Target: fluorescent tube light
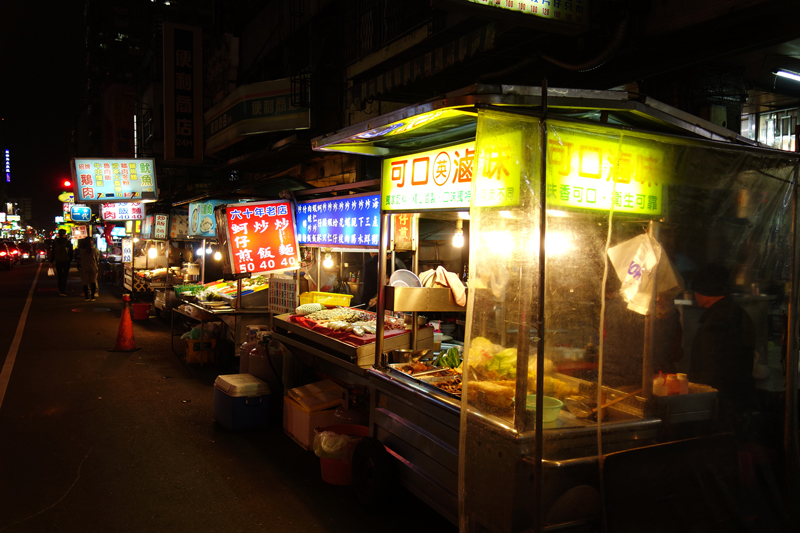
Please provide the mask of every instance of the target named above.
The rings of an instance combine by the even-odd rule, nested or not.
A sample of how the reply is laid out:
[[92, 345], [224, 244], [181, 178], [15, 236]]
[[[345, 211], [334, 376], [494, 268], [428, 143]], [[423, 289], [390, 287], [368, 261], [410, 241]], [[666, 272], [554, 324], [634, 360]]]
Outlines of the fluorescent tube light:
[[782, 69], [775, 72], [774, 71], [774, 75], [785, 78], [790, 79], [794, 81], [800, 82], [800, 74]]

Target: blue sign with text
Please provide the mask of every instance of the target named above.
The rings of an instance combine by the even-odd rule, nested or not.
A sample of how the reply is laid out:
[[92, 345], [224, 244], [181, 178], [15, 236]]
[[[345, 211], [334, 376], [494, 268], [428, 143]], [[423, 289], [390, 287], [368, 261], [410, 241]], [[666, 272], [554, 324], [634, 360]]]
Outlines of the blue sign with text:
[[70, 216], [73, 222], [90, 222], [92, 213], [91, 209], [87, 206], [73, 205], [70, 210]]
[[380, 193], [364, 195], [354, 195], [343, 197], [299, 202], [297, 208], [297, 231], [298, 243], [305, 246], [336, 247], [377, 248], [379, 244], [380, 218]]

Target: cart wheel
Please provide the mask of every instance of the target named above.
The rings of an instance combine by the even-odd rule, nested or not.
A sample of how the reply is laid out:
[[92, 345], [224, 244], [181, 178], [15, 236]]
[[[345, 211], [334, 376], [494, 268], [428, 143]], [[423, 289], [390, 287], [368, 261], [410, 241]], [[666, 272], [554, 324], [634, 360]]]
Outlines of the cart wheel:
[[378, 500], [386, 501], [387, 493], [394, 488], [395, 480], [392, 458], [383, 445], [378, 439], [366, 437], [360, 440], [353, 451], [352, 462], [352, 475], [357, 498], [361, 504], [367, 506], [375, 504]]

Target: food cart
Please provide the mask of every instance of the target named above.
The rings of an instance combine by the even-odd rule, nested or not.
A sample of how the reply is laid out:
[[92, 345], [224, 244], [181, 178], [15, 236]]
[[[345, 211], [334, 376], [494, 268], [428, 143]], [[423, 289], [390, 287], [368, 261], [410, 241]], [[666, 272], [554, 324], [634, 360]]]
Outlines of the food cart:
[[[625, 92], [476, 86], [446, 97], [398, 111], [314, 140], [315, 150], [352, 152], [384, 157], [381, 254], [386, 250], [389, 212], [419, 212], [438, 193], [452, 201], [453, 174], [428, 173], [454, 160], [443, 148], [476, 139], [469, 160], [470, 267], [461, 401], [391, 370], [379, 333], [374, 367], [367, 372], [371, 393], [370, 432], [396, 460], [398, 480], [466, 531], [508, 531], [577, 530], [643, 531], [654, 525], [711, 530], [748, 526], [771, 530], [791, 521], [797, 475], [796, 223], [798, 156], [757, 147], [736, 134], [653, 101], [632, 101]], [[697, 332], [702, 328], [687, 310], [701, 307], [709, 312], [722, 297], [755, 332], [749, 339], [735, 327], [728, 336], [742, 341], [738, 365], [746, 375], [753, 356], [786, 381], [782, 396], [762, 394], [754, 377], [754, 400], [743, 410], [721, 367], [709, 372], [703, 363], [712, 351]], [[429, 289], [387, 287], [380, 293], [378, 318], [384, 309], [422, 311], [452, 304]], [[721, 266], [714, 303], [699, 291], [705, 271]], [[687, 390], [664, 390], [658, 372], [688, 377]], [[374, 456], [363, 464], [375, 471], [381, 449], [372, 447]], [[788, 329], [769, 330], [786, 313]], [[416, 154], [422, 149], [435, 149], [435, 154]]]

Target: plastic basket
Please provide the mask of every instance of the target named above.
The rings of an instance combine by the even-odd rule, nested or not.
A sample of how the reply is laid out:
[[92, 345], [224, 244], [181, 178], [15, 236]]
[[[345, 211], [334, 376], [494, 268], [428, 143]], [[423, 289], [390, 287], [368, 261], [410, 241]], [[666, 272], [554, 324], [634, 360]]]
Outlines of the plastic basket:
[[319, 303], [325, 305], [330, 305], [349, 306], [353, 295], [342, 294], [321, 292], [311, 291], [313, 292], [306, 292], [299, 295], [300, 305], [311, 303]]
[[181, 294], [187, 292], [193, 292], [200, 285], [180, 285], [172, 287], [176, 296], [180, 298]]

